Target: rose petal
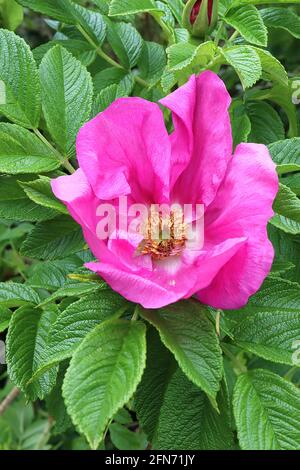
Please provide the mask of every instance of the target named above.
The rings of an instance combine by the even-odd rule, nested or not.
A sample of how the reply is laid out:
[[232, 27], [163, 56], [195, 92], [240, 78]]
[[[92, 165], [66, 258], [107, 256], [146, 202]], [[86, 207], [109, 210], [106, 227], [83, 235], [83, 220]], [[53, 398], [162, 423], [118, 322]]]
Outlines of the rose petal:
[[227, 174], [214, 201], [206, 212], [206, 237], [213, 243], [219, 243], [221, 239], [241, 235], [247, 236], [247, 242], [229, 261], [218, 273], [210, 285], [197, 294], [201, 301], [217, 308], [230, 309], [239, 308], [246, 304], [250, 295], [257, 291], [270, 271], [274, 255], [274, 251], [272, 245], [268, 239], [266, 227], [269, 220], [273, 214], [272, 205], [278, 189], [278, 179], [275, 168], [268, 151], [264, 145], [254, 144], [241, 144], [237, 148], [234, 156], [229, 166]]
[[82, 127], [77, 137], [77, 157], [80, 165], [99, 199], [108, 200], [131, 193], [134, 199], [139, 203], [154, 203], [169, 202], [170, 156], [171, 148], [162, 113], [158, 105], [139, 98], [120, 98], [101, 113]]
[[171, 136], [172, 152], [171, 168], [172, 172], [171, 181], [173, 186], [173, 201], [185, 203], [202, 203], [207, 206], [213, 199], [225, 174], [228, 163], [232, 155], [232, 137], [230, 120], [228, 110], [231, 99], [222, 80], [214, 72], [206, 71], [197, 77], [193, 75], [187, 83], [165, 98], [160, 102], [172, 111], [175, 130]]

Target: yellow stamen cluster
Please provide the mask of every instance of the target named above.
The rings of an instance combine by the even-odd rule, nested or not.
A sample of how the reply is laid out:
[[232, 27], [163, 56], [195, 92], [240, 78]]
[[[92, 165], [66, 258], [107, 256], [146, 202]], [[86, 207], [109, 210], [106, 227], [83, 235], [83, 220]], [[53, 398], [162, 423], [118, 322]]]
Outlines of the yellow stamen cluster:
[[156, 260], [162, 260], [167, 258], [170, 256], [179, 256], [185, 246], [187, 238], [183, 215], [181, 211], [170, 211], [170, 214], [163, 214], [159, 212], [152, 212], [145, 223], [142, 228], [142, 233], [144, 237], [138, 248], [138, 253], [145, 255], [151, 255], [152, 258]]

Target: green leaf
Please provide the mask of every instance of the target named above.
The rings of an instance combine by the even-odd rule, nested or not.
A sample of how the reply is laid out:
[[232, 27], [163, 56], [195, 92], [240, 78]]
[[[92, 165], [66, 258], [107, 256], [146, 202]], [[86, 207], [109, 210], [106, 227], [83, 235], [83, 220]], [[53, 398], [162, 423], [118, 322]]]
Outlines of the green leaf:
[[158, 0], [159, 1], [155, 1], [156, 7], [157, 5], [158, 12], [153, 12], [152, 14], [154, 18], [158, 20], [158, 22], [166, 31], [169, 37], [169, 35], [173, 38], [174, 36], [175, 20], [171, 10], [166, 4]]
[[142, 51], [143, 41], [141, 36], [135, 27], [128, 23], [120, 22], [114, 23], [108, 18], [106, 18], [107, 32], [107, 39], [113, 50], [116, 55], [120, 61], [123, 67], [127, 70], [136, 66]]
[[247, 112], [251, 122], [251, 132], [249, 136], [249, 141], [251, 142], [262, 143], [267, 145], [274, 142], [279, 140], [284, 139], [285, 135], [284, 127], [282, 122], [278, 114], [272, 106], [265, 102], [255, 101], [248, 101], [246, 107], [247, 105]]
[[109, 13], [110, 16], [116, 16], [146, 12], [159, 11], [154, 1], [152, 0], [113, 0], [110, 2]]
[[164, 70], [161, 80], [161, 85], [165, 93], [168, 93], [176, 83], [177, 82], [177, 78], [175, 73], [173, 72], [171, 72], [167, 69]]
[[30, 222], [48, 220], [54, 217], [57, 213], [53, 210], [39, 206], [29, 199], [23, 190], [18, 184], [18, 180], [22, 178], [22, 181], [27, 181], [32, 179], [33, 175], [19, 175], [18, 177], [4, 176], [0, 176], [0, 217], [4, 219], [20, 221], [32, 221]]
[[188, 30], [184, 28], [176, 28], [175, 27], [174, 32], [176, 43], [183, 42], [189, 42], [190, 38], [190, 34]]
[[40, 68], [40, 74], [42, 89], [42, 98], [43, 110], [48, 129], [53, 139], [60, 149], [65, 154], [70, 154], [74, 151], [74, 147], [77, 134], [81, 126], [88, 120], [90, 115], [92, 102], [93, 88], [91, 77], [84, 66], [66, 50], [60, 46], [56, 46], [49, 51], [42, 60]]
[[168, 6], [172, 12], [174, 16], [179, 24], [180, 25], [182, 25], [182, 18], [184, 6], [184, 4], [182, 0], [163, 0]]
[[295, 269], [288, 271], [285, 275], [286, 279], [296, 282], [298, 282], [300, 278], [300, 236], [293, 236], [282, 231], [270, 224], [268, 228], [268, 234], [271, 241], [274, 247], [276, 255], [276, 258], [286, 262], [287, 261], [291, 262], [295, 265]]
[[122, 450], [145, 450], [148, 443], [144, 433], [139, 431], [137, 432], [131, 431], [125, 427], [118, 423], [114, 423], [109, 426], [110, 437], [112, 442], [117, 449]]
[[275, 275], [279, 274], [280, 275], [285, 273], [290, 270], [295, 268], [295, 265], [292, 263], [288, 261], [283, 261], [279, 259], [275, 259], [272, 265], [271, 273], [269, 274], [275, 274]]
[[164, 397], [168, 387], [169, 382], [178, 367], [173, 355], [165, 347], [162, 343], [158, 334], [154, 328], [149, 328], [147, 332], [147, 359], [146, 368], [143, 375], [142, 380], [138, 387], [134, 401], [134, 406], [137, 412], [138, 418], [143, 430], [145, 431], [150, 442], [153, 442], [158, 428], [161, 408], [164, 401]]
[[153, 85], [157, 83], [160, 79], [165, 68], [166, 64], [166, 55], [164, 47], [159, 44], [152, 42], [144, 41], [142, 52], [138, 64], [141, 75], [146, 80]]
[[300, 200], [294, 192], [290, 188], [280, 183], [279, 187], [279, 191], [275, 200], [273, 206], [274, 211], [278, 214], [300, 223]]
[[68, 411], [74, 423], [86, 437], [91, 447], [95, 450], [99, 445], [109, 421], [119, 409], [126, 404], [133, 394], [142, 376], [146, 358], [146, 346], [145, 335], [146, 329], [144, 323], [122, 320], [113, 320], [98, 325], [85, 339], [75, 353], [72, 359], [64, 381], [63, 392]]
[[246, 112], [246, 109], [242, 101], [238, 100], [234, 100], [230, 108], [230, 112], [232, 127], [233, 143], [235, 148], [240, 142], [247, 142], [249, 135], [251, 131], [251, 123], [249, 118]]
[[295, 235], [300, 234], [300, 224], [292, 219], [286, 217], [281, 215], [276, 214], [270, 221], [270, 223], [279, 229], [286, 233], [292, 234]]
[[55, 0], [55, 2], [52, 0], [17, 0], [19, 4], [32, 10], [54, 18], [64, 23], [73, 24], [74, 19], [73, 16], [74, 7], [72, 3], [68, 0]]
[[110, 289], [103, 289], [89, 294], [80, 300], [73, 303], [62, 312], [61, 312], [51, 330], [49, 344], [46, 361], [43, 365], [47, 368], [51, 365], [67, 358], [71, 357], [87, 334], [96, 326], [106, 320], [113, 318], [117, 318], [125, 311], [128, 306], [127, 301]]
[[8, 328], [12, 313], [9, 309], [4, 306], [1, 305], [0, 308], [0, 334]]
[[15, 0], [2, 0], [0, 6], [0, 13], [2, 22], [5, 28], [10, 30], [14, 30], [22, 23], [23, 19], [23, 8], [17, 4]]
[[253, 100], [266, 100], [271, 101], [279, 106], [283, 109], [287, 116], [289, 123], [288, 137], [293, 137], [298, 135], [298, 122], [297, 111], [296, 107], [294, 103], [292, 81], [290, 81], [286, 84], [281, 83], [275, 83], [272, 88], [262, 89], [254, 89], [249, 92], [249, 96]]
[[113, 84], [102, 90], [100, 92], [96, 97], [93, 103], [93, 106], [92, 115], [95, 116], [99, 113], [103, 111], [118, 98], [124, 95], [122, 91], [118, 85], [117, 84]]
[[71, 419], [67, 413], [66, 407], [64, 401], [62, 394], [62, 388], [64, 376], [67, 368], [67, 364], [63, 363], [59, 369], [57, 380], [55, 385], [50, 394], [46, 398], [47, 409], [49, 413], [54, 420], [54, 424], [51, 430], [53, 434], [61, 434], [68, 430], [72, 425]]
[[113, 67], [102, 70], [93, 77], [94, 86], [95, 94], [99, 93], [104, 90], [113, 85], [117, 85], [117, 94], [121, 96], [125, 96], [130, 95], [132, 91], [134, 86], [134, 82], [133, 75], [125, 70], [120, 69]]
[[272, 372], [265, 370], [256, 369], [246, 374], [240, 375], [236, 383], [233, 401], [234, 411], [238, 432], [238, 436], [241, 447], [245, 450], [300, 450], [300, 390], [290, 383]]
[[42, 60], [45, 55], [49, 50], [57, 45], [61, 46], [68, 50], [72, 55], [82, 62], [83, 65], [88, 66], [94, 61], [95, 57], [94, 50], [90, 44], [85, 41], [76, 39], [62, 39], [60, 40], [56, 39], [43, 44], [39, 46], [32, 50], [33, 55], [36, 62], [40, 65]]
[[135, 397], [134, 405], [136, 409], [139, 421], [154, 449], [175, 450], [227, 449], [232, 447], [233, 437], [226, 416], [226, 406], [223, 402], [220, 415], [212, 407], [206, 395], [190, 382], [177, 365], [172, 355], [162, 344], [155, 330], [151, 328], [147, 335], [147, 362], [145, 371]]
[[289, 187], [282, 184], [280, 184], [280, 188], [273, 206], [276, 213], [274, 217], [270, 221], [270, 223], [287, 233], [296, 234], [300, 233], [300, 201], [297, 196]]
[[48, 147], [37, 138], [32, 132], [14, 124], [0, 123], [0, 138], [1, 142], [0, 155], [0, 172], [13, 174], [38, 173], [43, 173], [51, 171], [59, 167], [60, 163]]
[[7, 307], [17, 307], [32, 303], [37, 304], [41, 301], [38, 295], [31, 287], [21, 284], [10, 282], [0, 282], [0, 306]]
[[22, 255], [34, 258], [48, 260], [63, 258], [78, 251], [83, 248], [84, 243], [80, 226], [67, 216], [61, 216], [49, 221], [38, 223], [30, 233], [22, 245], [21, 250]]
[[300, 19], [297, 14], [294, 13], [291, 9], [284, 7], [280, 8], [276, 8], [272, 7], [273, 8], [268, 8], [260, 10], [263, 20], [265, 24], [268, 28], [276, 28], [283, 29], [287, 31], [296, 38], [300, 39]]
[[216, 49], [215, 45], [212, 41], [208, 41], [196, 46], [190, 43], [182, 42], [178, 43], [171, 46], [167, 49], [168, 61], [168, 68], [170, 72], [180, 71], [189, 68], [189, 70], [193, 67], [203, 65], [210, 61], [213, 57], [215, 53]]
[[164, 344], [174, 355], [179, 365], [188, 378], [209, 395], [213, 402], [220, 387], [220, 383], [222, 376], [222, 355], [217, 336], [215, 332], [214, 327], [206, 315], [206, 308], [198, 302], [192, 301], [182, 301], [159, 310], [147, 310], [140, 307], [139, 313], [157, 329]]
[[46, 289], [52, 291], [62, 286], [66, 283], [68, 274], [73, 272], [83, 264], [79, 257], [74, 255], [72, 256], [61, 260], [40, 262], [34, 265], [31, 269], [30, 276], [28, 282], [32, 287], [37, 288]]
[[22, 5], [28, 7], [33, 10], [41, 13], [44, 15], [52, 17], [64, 23], [75, 25], [80, 25], [85, 31], [98, 45], [102, 44], [105, 38], [105, 25], [103, 17], [100, 13], [83, 7], [69, 0], [50, 0], [17, 0]]
[[55, 368], [48, 371], [41, 377], [32, 383], [28, 384], [39, 365], [45, 358], [45, 351], [50, 327], [56, 317], [56, 309], [49, 309], [46, 311], [39, 310], [29, 306], [25, 306], [18, 309], [13, 315], [9, 327], [7, 338], [7, 353], [6, 355], [9, 375], [12, 381], [34, 402], [37, 398], [41, 399], [50, 392], [55, 383], [57, 371]]
[[0, 60], [0, 80], [4, 81], [5, 87], [6, 103], [0, 102], [0, 113], [4, 115], [10, 120], [26, 128], [37, 128], [39, 122], [41, 110], [41, 96], [39, 79], [36, 65], [29, 47], [23, 39], [13, 33], [6, 30], [0, 30], [0, 45], [1, 49]]
[[50, 178], [44, 176], [37, 179], [33, 181], [28, 182], [24, 182], [20, 181], [19, 183], [25, 192], [28, 197], [37, 204], [41, 205], [41, 206], [53, 209], [58, 212], [62, 213], [67, 214], [68, 212], [65, 206], [57, 200], [53, 194], [50, 183]]
[[262, 78], [267, 81], [271, 81], [286, 86], [288, 85], [288, 75], [283, 65], [271, 54], [266, 50], [251, 46], [255, 51], [258, 55], [260, 59], [262, 67]]
[[125, 408], [121, 408], [114, 416], [113, 418], [114, 422], [125, 425], [128, 424], [132, 424], [133, 422], [132, 416], [131, 415], [129, 411]]
[[79, 23], [80, 25], [94, 42], [97, 46], [101, 46], [105, 40], [106, 34], [106, 25], [103, 16], [98, 12], [88, 9], [76, 4], [73, 4], [74, 10], [74, 14], [75, 24]]
[[268, 146], [270, 152], [273, 160], [277, 166], [277, 170], [280, 175], [291, 172], [300, 170], [300, 138], [293, 138], [279, 141], [273, 143]]
[[97, 7], [101, 13], [107, 15], [109, 11], [109, 6], [110, 0], [94, 0], [94, 2], [93, 2]]
[[81, 282], [69, 279], [68, 278], [67, 282], [50, 296], [45, 299], [40, 305], [43, 306], [47, 304], [62, 298], [67, 297], [80, 297], [96, 290], [100, 287], [105, 288], [106, 284], [105, 285], [104, 281], [102, 286], [98, 281], [92, 282]]
[[250, 87], [256, 83], [260, 78], [262, 73], [262, 69], [261, 62], [259, 56], [256, 51], [252, 47], [248, 46], [240, 45], [242, 46], [233, 46], [228, 48], [220, 49], [220, 51], [228, 64], [232, 66], [235, 70], [240, 79], [242, 84], [245, 89]]
[[267, 46], [268, 38], [267, 29], [264, 24], [261, 17], [260, 13], [255, 6], [250, 5], [246, 6], [241, 6], [230, 9], [224, 18], [225, 22], [231, 26], [239, 32], [248, 42], [261, 46]]
[[300, 319], [299, 315], [300, 305], [300, 296], [299, 285], [283, 279], [274, 278], [272, 279], [267, 279], [260, 290], [253, 296], [245, 307], [237, 311], [230, 311], [226, 312], [226, 316], [232, 321], [236, 322], [231, 332], [234, 338], [234, 342], [244, 349], [263, 358], [274, 362], [293, 365], [293, 342], [300, 337]]
[[197, 47], [190, 43], [178, 43], [171, 46], [167, 49], [168, 61], [168, 67], [170, 71], [180, 70], [188, 66], [192, 61], [196, 53]]
[[[282, 180], [283, 183], [290, 188], [293, 192], [299, 196], [300, 194], [300, 173], [296, 173], [288, 176], [285, 176]], [[300, 171], [300, 164], [299, 165], [298, 171], [299, 169]], [[299, 160], [299, 164], [300, 162], [300, 158]]]

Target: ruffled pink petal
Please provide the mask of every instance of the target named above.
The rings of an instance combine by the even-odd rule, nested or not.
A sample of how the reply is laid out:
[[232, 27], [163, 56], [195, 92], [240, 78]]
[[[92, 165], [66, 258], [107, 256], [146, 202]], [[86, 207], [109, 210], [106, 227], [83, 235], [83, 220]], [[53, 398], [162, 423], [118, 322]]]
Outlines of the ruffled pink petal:
[[58, 177], [58, 178], [51, 180], [51, 187], [55, 196], [65, 204], [68, 210], [77, 223], [84, 227], [85, 226], [95, 232], [97, 223], [96, 218], [96, 213], [98, 202], [86, 177], [82, 169], [79, 169], [71, 175]]
[[132, 260], [129, 255], [133, 255], [131, 247], [122, 241], [115, 241], [114, 252], [107, 253], [100, 263], [87, 263], [86, 267], [99, 274], [115, 290], [127, 299], [140, 304], [146, 308], [160, 308], [183, 298], [188, 298], [200, 289], [206, 287], [212, 280], [220, 269], [239, 249], [245, 243], [246, 238], [227, 240], [213, 247], [208, 251], [203, 250], [197, 264], [192, 265], [182, 259], [173, 257], [166, 260], [154, 263], [153, 269], [144, 264], [143, 256], [141, 256], [140, 262], [135, 264], [134, 269], [131, 265]]
[[158, 203], [169, 202], [170, 159], [171, 147], [164, 121], [163, 115], [158, 105], [139, 98], [120, 98], [105, 110], [83, 126], [80, 131], [77, 138], [77, 157], [80, 165], [99, 199], [108, 200], [130, 194], [139, 203]]
[[230, 309], [240, 308], [247, 303], [249, 297], [257, 291], [270, 271], [274, 255], [274, 251], [272, 245], [268, 239], [266, 227], [269, 220], [273, 215], [272, 205], [278, 190], [278, 179], [275, 168], [268, 151], [264, 145], [254, 144], [241, 144], [237, 148], [234, 156], [229, 166], [225, 179], [220, 188], [214, 201], [208, 208], [205, 219], [206, 227], [205, 237], [213, 243], [219, 243], [221, 239], [241, 235], [247, 236], [247, 242], [222, 268], [208, 287], [198, 292], [198, 296], [201, 301], [217, 308]]
[[171, 180], [173, 187], [173, 201], [187, 203], [202, 203], [207, 206], [212, 201], [225, 174], [228, 163], [232, 155], [232, 137], [230, 120], [228, 110], [231, 99], [222, 80], [214, 72], [206, 71], [197, 77], [192, 76], [187, 83], [168, 96], [161, 100], [161, 103], [172, 111], [174, 127], [175, 129], [171, 136], [172, 152], [172, 159], [171, 163], [172, 175]]

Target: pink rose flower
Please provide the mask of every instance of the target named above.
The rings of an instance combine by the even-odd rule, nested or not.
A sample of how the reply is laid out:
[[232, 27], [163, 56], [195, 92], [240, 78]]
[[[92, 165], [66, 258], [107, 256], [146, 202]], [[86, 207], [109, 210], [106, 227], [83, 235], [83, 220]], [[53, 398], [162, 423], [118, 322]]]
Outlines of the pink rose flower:
[[[230, 309], [239, 308], [246, 304], [250, 295], [257, 291], [270, 270], [274, 255], [273, 247], [268, 239], [266, 226], [273, 214], [272, 205], [278, 189], [278, 180], [274, 164], [266, 147], [259, 144], [240, 144], [232, 156], [232, 136], [228, 110], [231, 100], [222, 80], [214, 73], [207, 71], [198, 76], [192, 76], [186, 84], [160, 101], [172, 111], [174, 130], [170, 136], [166, 129], [162, 112], [158, 105], [139, 98], [120, 98], [81, 128], [77, 140], [77, 156], [80, 168], [71, 176], [62, 176], [52, 181], [52, 189], [57, 198], [64, 202], [73, 218], [82, 226], [85, 239], [98, 262], [87, 263], [86, 267], [98, 274], [115, 290], [126, 298], [147, 308], [158, 308], [194, 295], [202, 302], [217, 308]], [[204, 204], [204, 244], [192, 249], [184, 238], [178, 241], [171, 239], [162, 245], [156, 240], [143, 240], [143, 236], [116, 237], [116, 231], [106, 240], [101, 240], [97, 235], [98, 216], [97, 211], [99, 204], [108, 203], [116, 207], [119, 196], [127, 196], [129, 203], [150, 204]]]

